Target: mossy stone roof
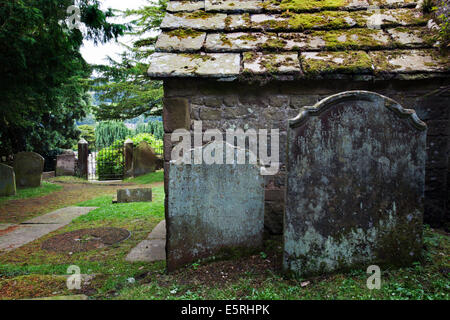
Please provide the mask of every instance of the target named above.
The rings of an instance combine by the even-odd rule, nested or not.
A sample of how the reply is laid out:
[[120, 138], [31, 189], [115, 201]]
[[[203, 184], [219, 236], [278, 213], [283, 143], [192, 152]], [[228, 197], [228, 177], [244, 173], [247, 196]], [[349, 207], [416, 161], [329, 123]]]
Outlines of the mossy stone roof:
[[450, 61], [447, 53], [439, 50], [437, 39], [438, 32], [431, 27], [429, 15], [423, 13], [418, 0], [199, 0], [195, 1], [169, 1], [166, 14], [161, 25], [162, 32], [156, 44], [156, 52], [150, 58], [149, 76], [156, 78], [185, 77], [204, 77], [231, 80], [239, 77], [266, 76], [287, 80], [301, 78], [346, 78], [367, 80], [396, 78], [405, 79], [431, 77], [448, 77], [450, 70]]

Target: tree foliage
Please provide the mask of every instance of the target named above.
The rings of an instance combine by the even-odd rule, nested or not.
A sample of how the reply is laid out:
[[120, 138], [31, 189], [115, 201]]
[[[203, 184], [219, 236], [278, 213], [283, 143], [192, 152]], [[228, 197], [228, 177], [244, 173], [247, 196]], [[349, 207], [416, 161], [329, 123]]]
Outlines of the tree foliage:
[[99, 0], [78, 0], [81, 11], [81, 20], [84, 24], [83, 32], [77, 29], [69, 30], [67, 20], [68, 15], [66, 10], [74, 2], [69, 0], [15, 0], [0, 2], [0, 75], [0, 154], [10, 154], [25, 150], [31, 150], [43, 154], [56, 148], [70, 148], [79, 134], [75, 124], [75, 119], [83, 118], [90, 103], [88, 92], [90, 84], [88, 80], [91, 73], [91, 68], [82, 57], [79, 50], [84, 38], [103, 43], [115, 38], [124, 33], [126, 26], [108, 23], [105, 19], [113, 14], [111, 10], [104, 12], [99, 9]]
[[95, 145], [95, 127], [91, 125], [81, 125], [77, 128], [81, 131], [79, 139], [80, 138], [81, 140], [81, 138], [85, 139], [88, 143], [88, 144], [92, 146]]
[[163, 123], [160, 121], [150, 121], [147, 123], [139, 123], [136, 127], [135, 132], [136, 134], [145, 133], [149, 133], [155, 136], [156, 139], [161, 139], [162, 141], [164, 134]]
[[95, 129], [95, 133], [96, 147], [99, 148], [103, 148], [111, 146], [115, 141], [119, 140], [123, 140], [127, 137], [131, 135], [131, 131], [125, 126], [123, 122], [113, 121], [105, 121], [99, 123]]
[[93, 88], [96, 92], [100, 104], [93, 109], [98, 120], [122, 120], [131, 119], [140, 116], [160, 115], [162, 110], [162, 98], [163, 94], [162, 83], [158, 81], [150, 80], [147, 75], [148, 65], [147, 60], [148, 56], [153, 53], [156, 40], [155, 34], [161, 23], [166, 7], [166, 0], [148, 0], [148, 4], [141, 9], [124, 11], [124, 17], [136, 17], [131, 23], [133, 30], [127, 33], [139, 38], [131, 47], [125, 46], [125, 50], [121, 55], [119, 62], [109, 57], [109, 65], [94, 66], [99, 75], [93, 83]]

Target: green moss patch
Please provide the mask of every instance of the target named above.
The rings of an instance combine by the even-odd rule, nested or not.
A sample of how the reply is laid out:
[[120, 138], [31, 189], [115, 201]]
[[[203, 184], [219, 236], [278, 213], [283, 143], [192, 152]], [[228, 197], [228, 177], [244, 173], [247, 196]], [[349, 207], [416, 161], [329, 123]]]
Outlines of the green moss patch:
[[372, 61], [366, 53], [362, 51], [349, 51], [345, 52], [326, 52], [306, 54], [302, 54], [302, 63], [306, 74], [340, 73], [366, 73], [371, 72]]
[[190, 12], [186, 12], [188, 13], [183, 12], [179, 12], [174, 14], [175, 16], [182, 17], [188, 19], [207, 19], [215, 16], [215, 14], [213, 13], [209, 13], [203, 10], [196, 10], [198, 11]]
[[181, 28], [179, 29], [173, 30], [169, 32], [167, 32], [168, 35], [172, 37], [176, 37], [181, 40], [182, 39], [191, 38], [195, 38], [200, 36], [204, 33], [202, 32], [196, 31], [192, 29], [187, 29]]

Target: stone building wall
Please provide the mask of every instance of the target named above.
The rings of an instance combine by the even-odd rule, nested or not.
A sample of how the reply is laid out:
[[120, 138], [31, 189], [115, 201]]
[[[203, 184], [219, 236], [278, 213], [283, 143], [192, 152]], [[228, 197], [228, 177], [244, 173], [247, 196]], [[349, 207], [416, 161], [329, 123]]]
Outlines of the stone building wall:
[[177, 128], [193, 129], [193, 120], [203, 120], [203, 130], [215, 128], [224, 131], [229, 128], [280, 129], [280, 160], [282, 164], [278, 175], [265, 177], [266, 192], [265, 197], [265, 226], [270, 233], [281, 233], [284, 207], [287, 120], [296, 116], [301, 107], [314, 104], [324, 98], [340, 92], [352, 90], [366, 90], [379, 93], [395, 100], [406, 108], [415, 109], [419, 117], [428, 124], [426, 185], [425, 222], [435, 227], [442, 226], [449, 227], [450, 187], [449, 161], [450, 147], [450, 81], [444, 78], [432, 80], [361, 82], [344, 80], [300, 81], [273, 81], [264, 85], [239, 82], [224, 82], [208, 80], [186, 79], [173, 79], [164, 81], [165, 99], [164, 103], [165, 155], [165, 184], [167, 193], [168, 164], [172, 146], [169, 135]]

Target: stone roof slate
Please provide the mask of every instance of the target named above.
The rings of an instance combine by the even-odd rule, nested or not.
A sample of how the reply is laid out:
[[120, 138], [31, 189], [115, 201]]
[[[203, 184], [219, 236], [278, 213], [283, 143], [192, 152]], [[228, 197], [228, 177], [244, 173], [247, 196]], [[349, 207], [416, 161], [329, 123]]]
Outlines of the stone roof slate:
[[227, 80], [255, 75], [268, 75], [281, 79], [310, 78], [341, 78], [345, 77], [365, 79], [384, 78], [410, 78], [416, 75], [430, 77], [447, 77], [450, 72], [449, 56], [439, 51], [435, 30], [427, 26], [430, 19], [420, 8], [419, 0], [197, 0], [187, 1], [169, 1], [166, 14], [161, 25], [162, 32], [158, 38], [154, 54], [150, 56], [149, 76], [156, 78], [181, 77], [207, 77]]

